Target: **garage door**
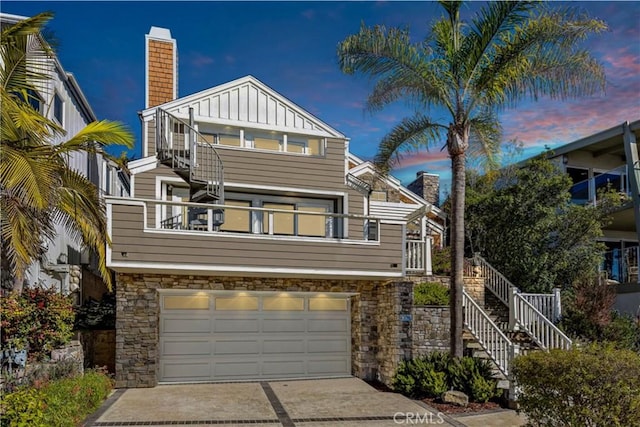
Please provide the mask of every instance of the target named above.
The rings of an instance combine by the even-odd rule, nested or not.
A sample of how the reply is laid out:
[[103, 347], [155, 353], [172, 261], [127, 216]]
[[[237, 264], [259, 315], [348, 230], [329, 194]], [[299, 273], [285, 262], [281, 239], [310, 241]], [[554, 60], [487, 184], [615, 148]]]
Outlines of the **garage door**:
[[212, 291], [203, 292], [187, 291], [177, 292], [161, 291], [160, 336], [160, 382], [196, 382], [201, 381], [324, 377], [349, 375], [351, 370], [350, 341], [350, 311], [349, 296], [344, 294], [228, 292]]

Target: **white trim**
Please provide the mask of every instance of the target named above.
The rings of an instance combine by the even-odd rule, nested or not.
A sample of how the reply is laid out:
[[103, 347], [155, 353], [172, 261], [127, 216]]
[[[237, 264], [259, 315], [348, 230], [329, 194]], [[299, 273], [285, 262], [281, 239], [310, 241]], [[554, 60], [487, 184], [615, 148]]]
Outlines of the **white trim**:
[[[261, 240], [302, 242], [309, 243], [358, 245], [363, 246], [380, 246], [380, 240], [356, 240], [345, 238], [329, 238], [327, 237], [321, 238], [298, 236], [278, 235], [258, 233], [238, 233], [226, 231], [216, 232], [209, 232], [194, 230], [179, 230], [156, 228], [150, 228], [145, 225], [143, 229], [143, 233], [177, 235], [200, 236], [204, 238], [216, 237], [217, 238], [233, 238]], [[381, 223], [388, 224], [402, 225], [402, 222], [386, 221], [380, 221]]]
[[346, 197], [348, 193], [339, 191], [321, 190], [311, 189], [291, 187], [270, 186], [266, 185], [252, 184], [225, 181], [225, 191], [232, 191], [236, 188], [271, 191], [288, 192], [294, 192], [299, 193], [320, 195], [341, 196]]
[[[107, 235], [111, 241], [112, 239], [112, 222], [113, 218], [112, 209], [112, 204], [107, 204], [106, 207], [107, 229]], [[107, 267], [111, 263], [112, 253], [111, 245], [107, 243], [106, 248], [106, 252], [105, 256]]]
[[154, 169], [158, 166], [158, 162], [157, 158], [154, 154], [153, 156], [146, 157], [139, 159], [133, 161], [128, 164], [128, 168], [132, 176], [138, 173], [146, 172]]
[[[324, 129], [328, 136], [334, 138], [346, 138], [343, 134], [319, 119], [315, 116], [283, 96], [254, 77], [249, 75], [232, 81], [174, 100], [161, 105], [163, 109], [171, 112], [203, 98], [209, 97], [217, 93], [229, 90], [237, 86], [248, 84], [253, 84], [261, 90], [267, 93], [279, 102], [298, 112], [301, 116], [305, 116], [317, 126]], [[144, 118], [154, 114], [153, 108], [148, 107], [141, 113]], [[235, 124], [241, 121], [234, 121]]]
[[403, 277], [402, 270], [394, 272], [367, 270], [343, 270], [327, 269], [281, 268], [237, 266], [204, 265], [198, 264], [172, 264], [152, 262], [124, 262], [120, 261], [116, 262], [112, 261], [108, 266], [112, 268], [129, 269], [133, 272], [140, 272], [140, 270], [149, 270], [160, 273], [174, 271], [195, 271], [237, 273], [245, 274], [250, 273], [269, 273], [287, 275], [335, 276], [360, 277], [367, 278], [386, 277], [390, 278]]
[[[167, 196], [165, 183], [169, 183], [186, 184], [184, 180], [178, 177], [156, 176], [155, 179], [155, 200], [166, 201]], [[167, 212], [166, 205], [156, 204], [155, 209], [155, 229], [161, 229], [161, 219], [167, 217]], [[148, 228], [147, 223], [147, 218], [145, 214], [144, 221], [144, 227], [145, 231]]]
[[131, 174], [130, 177], [130, 186], [129, 197], [133, 198], [134, 196], [135, 198], [135, 175]]
[[406, 235], [406, 224], [403, 224], [402, 229], [402, 234], [401, 232], [402, 238], [402, 271], [403, 277], [406, 277], [407, 254], [406, 243], [407, 242]]

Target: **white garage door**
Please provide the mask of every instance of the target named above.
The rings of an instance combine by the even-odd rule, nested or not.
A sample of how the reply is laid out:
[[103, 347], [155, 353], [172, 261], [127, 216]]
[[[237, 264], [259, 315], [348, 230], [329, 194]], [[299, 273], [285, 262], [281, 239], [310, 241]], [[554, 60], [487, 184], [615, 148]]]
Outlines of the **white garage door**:
[[349, 375], [351, 356], [350, 311], [349, 296], [344, 294], [327, 294], [263, 292], [175, 291], [161, 291], [160, 338], [160, 382], [196, 382], [200, 381], [324, 377]]

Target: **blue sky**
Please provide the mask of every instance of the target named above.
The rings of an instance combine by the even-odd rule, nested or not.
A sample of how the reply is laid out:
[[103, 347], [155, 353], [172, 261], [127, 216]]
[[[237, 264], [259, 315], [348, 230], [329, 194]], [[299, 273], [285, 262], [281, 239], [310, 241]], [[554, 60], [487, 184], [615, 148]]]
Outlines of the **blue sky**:
[[[152, 26], [169, 28], [178, 45], [179, 61], [179, 96], [187, 95], [250, 74], [351, 138], [351, 151], [367, 160], [374, 155], [379, 141], [392, 126], [411, 113], [401, 103], [372, 114], [362, 108], [372, 84], [364, 77], [343, 75], [337, 67], [336, 45], [347, 36], [358, 31], [361, 23], [408, 27], [414, 41], [426, 36], [429, 24], [440, 16], [440, 7], [432, 2], [158, 2], [74, 2], [2, 1], [2, 12], [29, 16], [49, 9], [56, 15], [49, 25], [59, 42], [58, 55], [65, 69], [75, 75], [98, 117], [127, 123], [139, 142], [132, 154], [140, 157], [140, 127], [137, 114], [144, 106], [144, 36]], [[555, 147], [640, 116], [640, 1], [628, 2], [571, 2], [572, 6], [583, 8], [609, 25], [609, 32], [588, 39], [585, 44], [605, 67], [608, 82], [605, 94], [563, 103], [542, 100], [536, 103], [523, 103], [516, 109], [502, 113], [505, 141], [515, 138], [525, 144], [519, 159], [537, 154], [546, 146]], [[418, 169], [440, 174], [446, 191], [450, 164], [445, 152], [434, 146], [430, 151], [407, 156], [393, 174], [405, 183], [411, 182]], [[480, 3], [470, 3], [464, 13], [470, 13], [479, 7]]]

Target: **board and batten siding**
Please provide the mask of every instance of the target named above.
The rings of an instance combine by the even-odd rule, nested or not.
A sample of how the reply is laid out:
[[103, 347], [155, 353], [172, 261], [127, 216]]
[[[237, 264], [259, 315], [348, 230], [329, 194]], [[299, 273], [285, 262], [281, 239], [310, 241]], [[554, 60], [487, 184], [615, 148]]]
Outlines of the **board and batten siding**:
[[381, 224], [380, 244], [349, 244], [336, 241], [321, 242], [289, 239], [285, 240], [262, 238], [238, 237], [220, 234], [176, 233], [144, 231], [143, 206], [113, 204], [111, 217], [112, 225], [112, 262], [140, 263], [149, 262], [166, 264], [168, 269], [173, 265], [179, 264], [184, 268], [190, 265], [204, 265], [236, 267], [277, 268], [358, 271], [365, 271], [391, 273], [400, 273], [402, 268], [402, 224]]

